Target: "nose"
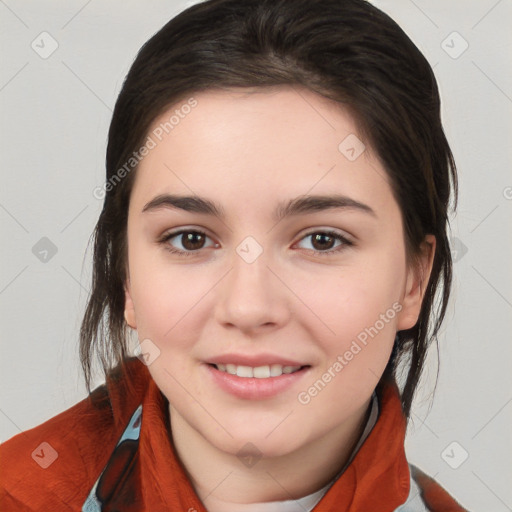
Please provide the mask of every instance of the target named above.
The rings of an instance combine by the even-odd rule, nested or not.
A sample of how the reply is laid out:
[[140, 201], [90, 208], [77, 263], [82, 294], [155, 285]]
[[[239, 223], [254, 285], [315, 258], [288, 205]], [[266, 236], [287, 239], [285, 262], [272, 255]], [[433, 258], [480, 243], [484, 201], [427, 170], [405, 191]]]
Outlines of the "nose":
[[237, 328], [246, 334], [254, 336], [260, 331], [264, 332], [281, 327], [288, 321], [291, 313], [290, 305], [293, 295], [287, 287], [285, 276], [280, 276], [275, 264], [271, 262], [264, 251], [252, 262], [235, 252], [231, 262], [231, 269], [218, 285], [215, 316], [217, 321], [225, 327], [230, 328]]

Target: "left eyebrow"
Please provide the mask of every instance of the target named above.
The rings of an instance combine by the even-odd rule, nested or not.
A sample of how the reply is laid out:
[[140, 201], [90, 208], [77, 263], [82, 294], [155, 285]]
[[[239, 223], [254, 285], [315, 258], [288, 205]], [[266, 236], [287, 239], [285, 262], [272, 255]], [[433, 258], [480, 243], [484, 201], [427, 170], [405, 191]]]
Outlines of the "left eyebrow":
[[333, 209], [346, 209], [360, 211], [371, 215], [377, 217], [376, 212], [369, 206], [344, 195], [336, 194], [331, 195], [318, 195], [300, 196], [291, 200], [286, 203], [280, 203], [276, 209], [273, 217], [274, 221], [278, 222], [287, 217], [301, 214], [318, 212]]
[[[336, 194], [332, 195], [318, 195], [300, 196], [291, 200], [279, 203], [273, 214], [273, 221], [278, 222], [287, 217], [309, 213], [313, 213], [333, 209], [346, 209], [359, 211], [377, 217], [376, 213], [370, 206], [343, 195]], [[144, 206], [142, 212], [153, 211], [167, 208], [183, 210], [189, 212], [211, 215], [224, 220], [226, 216], [222, 206], [206, 198], [198, 196], [186, 196], [167, 194], [163, 194], [155, 197]]]

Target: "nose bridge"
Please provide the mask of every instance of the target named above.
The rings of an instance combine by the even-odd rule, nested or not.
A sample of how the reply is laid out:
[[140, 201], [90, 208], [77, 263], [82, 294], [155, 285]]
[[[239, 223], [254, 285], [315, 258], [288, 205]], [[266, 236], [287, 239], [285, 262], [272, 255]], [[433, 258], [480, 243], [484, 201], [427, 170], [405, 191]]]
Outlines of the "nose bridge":
[[244, 330], [257, 328], [266, 324], [279, 324], [284, 322], [288, 313], [286, 290], [282, 283], [275, 277], [270, 269], [274, 266], [271, 257], [271, 251], [267, 251], [254, 237], [248, 236], [236, 247], [230, 262], [231, 271], [226, 276], [222, 285], [222, 290], [217, 306], [217, 318], [222, 323], [227, 323], [235, 325]]

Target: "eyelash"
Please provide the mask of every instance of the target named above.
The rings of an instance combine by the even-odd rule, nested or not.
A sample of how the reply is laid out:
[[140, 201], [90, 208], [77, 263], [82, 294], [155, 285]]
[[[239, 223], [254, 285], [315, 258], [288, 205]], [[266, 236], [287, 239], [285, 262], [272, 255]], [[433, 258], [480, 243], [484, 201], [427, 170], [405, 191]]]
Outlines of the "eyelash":
[[[323, 234], [340, 241], [342, 244], [336, 248], [323, 251], [317, 251], [306, 249], [313, 252], [314, 256], [325, 256], [339, 253], [347, 247], [351, 247], [355, 244], [342, 235], [336, 232], [328, 230], [318, 230], [316, 231], [312, 231], [304, 235], [301, 239], [302, 240], [315, 234]], [[192, 229], [188, 230], [182, 230], [166, 234], [157, 242], [165, 246], [163, 247], [173, 254], [175, 254], [188, 257], [196, 255], [200, 250], [200, 249], [193, 251], [183, 251], [173, 247], [168, 244], [169, 240], [179, 235], [186, 233], [193, 233], [202, 235], [209, 238], [205, 232], [199, 229]]]

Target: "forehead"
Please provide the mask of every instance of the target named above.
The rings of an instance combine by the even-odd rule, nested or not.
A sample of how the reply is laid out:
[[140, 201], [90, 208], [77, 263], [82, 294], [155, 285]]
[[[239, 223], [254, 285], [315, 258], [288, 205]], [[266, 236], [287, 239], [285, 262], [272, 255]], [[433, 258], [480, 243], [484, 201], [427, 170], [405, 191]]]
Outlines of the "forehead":
[[178, 191], [210, 197], [214, 196], [220, 201], [239, 198], [255, 204], [272, 196], [330, 193], [350, 194], [367, 203], [369, 197], [378, 202], [378, 196], [391, 194], [386, 172], [368, 145], [362, 141], [353, 117], [340, 105], [305, 89], [284, 86], [272, 88], [217, 90], [204, 91], [182, 99], [157, 117], [147, 133], [154, 146], [138, 165], [134, 194], [147, 196]]
[[[227, 131], [243, 134], [252, 134], [254, 142], [260, 141], [269, 136], [273, 141], [275, 146], [281, 145], [286, 147], [283, 138], [290, 144], [295, 140], [299, 142], [306, 138], [324, 138], [326, 143], [331, 142], [337, 150], [336, 140], [349, 134], [359, 135], [355, 121], [344, 106], [317, 94], [303, 87], [282, 85], [270, 87], [236, 88], [225, 90], [213, 89], [200, 92], [181, 99], [155, 119], [149, 131], [159, 138], [169, 135], [178, 136], [193, 124], [196, 138], [215, 140], [216, 134], [222, 134]], [[251, 140], [246, 139], [238, 142], [250, 144]], [[283, 133], [277, 130], [284, 127], [288, 129]], [[193, 102], [193, 108], [188, 107]]]

